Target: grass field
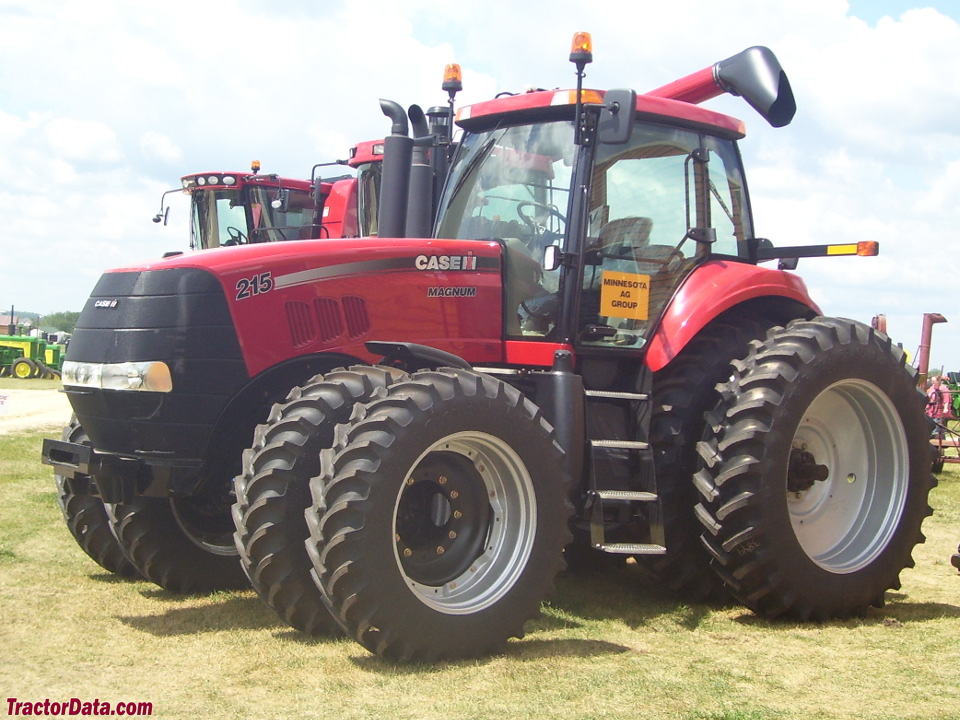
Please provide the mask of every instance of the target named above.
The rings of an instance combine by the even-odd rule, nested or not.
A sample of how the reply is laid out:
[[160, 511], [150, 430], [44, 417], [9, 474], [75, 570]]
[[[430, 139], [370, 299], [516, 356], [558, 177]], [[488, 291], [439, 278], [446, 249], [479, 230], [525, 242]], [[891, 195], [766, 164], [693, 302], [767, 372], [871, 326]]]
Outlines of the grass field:
[[306, 638], [282, 624], [251, 591], [182, 598], [142, 581], [123, 581], [104, 573], [76, 547], [57, 509], [51, 471], [39, 463], [40, 431], [3, 437], [0, 456], [0, 691], [20, 701], [149, 701], [157, 718], [620, 718], [695, 720], [744, 720], [834, 718], [865, 720], [960, 718], [960, 575], [948, 562], [960, 539], [960, 472], [944, 472], [931, 499], [937, 513], [924, 525], [928, 540], [914, 552], [917, 567], [902, 573], [903, 589], [889, 592], [886, 606], [861, 620], [815, 624], [768, 622], [741, 608], [680, 604], [626, 568], [613, 573], [559, 578], [557, 593], [538, 620], [527, 625], [527, 638], [512, 642], [505, 656], [433, 667], [399, 667], [381, 661], [350, 641]]

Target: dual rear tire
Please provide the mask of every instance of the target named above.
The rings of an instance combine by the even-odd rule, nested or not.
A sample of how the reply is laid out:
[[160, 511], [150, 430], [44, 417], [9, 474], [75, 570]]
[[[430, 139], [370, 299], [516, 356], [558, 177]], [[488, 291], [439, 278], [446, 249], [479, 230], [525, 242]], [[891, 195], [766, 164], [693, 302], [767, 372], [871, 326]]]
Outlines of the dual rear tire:
[[898, 588], [901, 569], [913, 566], [912, 548], [924, 539], [919, 527], [931, 511], [926, 499], [934, 482], [930, 471], [929, 445], [922, 413], [923, 401], [902, 351], [885, 336], [862, 324], [828, 317], [792, 323], [769, 334], [766, 340], [753, 343], [746, 359], [732, 363], [732, 379], [718, 386], [721, 397], [699, 448], [701, 467], [694, 479], [702, 498], [695, 511], [705, 529], [701, 539], [713, 558], [713, 566], [735, 598], [765, 616], [823, 620], [864, 614], [869, 606], [883, 606], [885, 590]]

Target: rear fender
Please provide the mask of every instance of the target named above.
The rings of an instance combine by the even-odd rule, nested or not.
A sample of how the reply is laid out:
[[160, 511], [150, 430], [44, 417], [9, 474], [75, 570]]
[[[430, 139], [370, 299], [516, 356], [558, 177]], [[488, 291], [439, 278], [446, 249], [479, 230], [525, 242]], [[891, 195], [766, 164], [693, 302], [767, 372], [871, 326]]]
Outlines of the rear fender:
[[820, 315], [820, 309], [810, 298], [803, 280], [797, 276], [784, 272], [731, 261], [712, 260], [697, 268], [686, 280], [671, 300], [648, 347], [646, 362], [651, 371], [658, 371], [667, 365], [699, 331], [720, 314], [738, 305], [766, 299], [780, 299], [795, 307], [790, 313], [791, 317]]

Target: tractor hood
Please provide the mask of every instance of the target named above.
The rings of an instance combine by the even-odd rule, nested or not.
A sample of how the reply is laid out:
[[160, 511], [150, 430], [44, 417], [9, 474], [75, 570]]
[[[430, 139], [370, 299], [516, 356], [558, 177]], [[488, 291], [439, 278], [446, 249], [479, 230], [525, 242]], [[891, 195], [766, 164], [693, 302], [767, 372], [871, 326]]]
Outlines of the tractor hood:
[[[372, 359], [364, 347], [366, 341], [412, 341], [445, 350], [477, 362], [495, 362], [503, 360], [502, 323], [502, 245], [493, 241], [374, 238], [339, 240], [317, 240], [259, 244], [173, 256], [142, 265], [118, 268], [107, 273], [170, 274], [171, 278], [187, 270], [203, 271], [215, 277], [225, 295], [250, 377], [293, 356], [334, 352], [364, 360]], [[98, 298], [106, 309], [113, 298]], [[166, 290], [172, 294], [182, 291], [174, 284]]]

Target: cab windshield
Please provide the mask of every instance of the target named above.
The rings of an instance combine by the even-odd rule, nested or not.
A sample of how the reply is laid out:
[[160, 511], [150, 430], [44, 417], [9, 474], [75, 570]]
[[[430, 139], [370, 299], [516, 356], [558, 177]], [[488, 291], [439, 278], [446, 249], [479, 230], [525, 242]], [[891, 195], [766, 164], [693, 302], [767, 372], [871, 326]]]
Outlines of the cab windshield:
[[575, 148], [573, 124], [568, 121], [500, 128], [484, 133], [468, 134], [462, 143], [446, 186], [436, 236], [443, 238], [499, 240], [504, 246], [505, 318], [506, 336], [515, 338], [547, 336], [555, 327], [560, 270], [544, 272], [542, 266], [544, 248], [549, 245], [561, 245], [566, 231], [568, 206]]
[[315, 205], [311, 193], [260, 187], [222, 189], [194, 189], [191, 193], [191, 248], [202, 249], [253, 243], [318, 237], [319, 226], [315, 225]]
[[516, 126], [468, 135], [463, 142], [446, 187], [437, 233], [438, 237], [470, 239], [517, 239], [529, 248], [561, 237], [565, 230], [574, 148], [572, 122], [554, 123]]

